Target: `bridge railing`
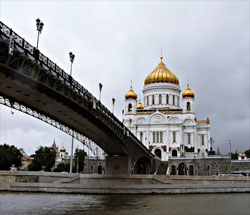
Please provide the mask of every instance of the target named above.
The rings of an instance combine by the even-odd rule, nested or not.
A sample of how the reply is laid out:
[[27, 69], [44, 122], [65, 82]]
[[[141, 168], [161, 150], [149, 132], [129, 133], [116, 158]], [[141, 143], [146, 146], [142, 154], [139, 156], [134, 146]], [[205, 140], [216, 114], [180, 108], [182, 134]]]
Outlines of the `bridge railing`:
[[96, 106], [94, 109], [101, 110], [104, 115], [118, 127], [122, 130], [124, 134], [130, 138], [139, 145], [147, 150], [146, 148], [130, 130], [112, 113], [97, 99], [86, 89], [79, 83], [68, 74], [55, 63], [43, 54], [37, 49], [16, 33], [10, 28], [0, 21], [0, 35], [4, 37], [3, 39], [9, 42], [11, 38], [14, 39], [16, 47], [18, 51], [22, 52], [22, 48], [32, 59], [32, 60], [36, 60], [38, 64], [40, 64], [46, 71], [50, 71], [52, 75], [56, 77], [69, 87], [71, 87], [73, 91], [79, 95], [84, 99], [92, 103], [95, 102]]

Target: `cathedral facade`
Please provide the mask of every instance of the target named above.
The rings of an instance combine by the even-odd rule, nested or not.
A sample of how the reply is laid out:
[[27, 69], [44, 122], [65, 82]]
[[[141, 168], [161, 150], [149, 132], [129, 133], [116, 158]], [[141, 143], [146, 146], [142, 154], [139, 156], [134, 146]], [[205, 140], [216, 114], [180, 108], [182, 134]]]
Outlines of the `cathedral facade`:
[[[143, 105], [141, 101], [137, 99], [137, 95], [132, 88], [132, 83], [130, 89], [125, 96], [125, 108], [123, 114], [123, 122], [152, 153], [159, 157], [162, 161], [166, 161], [170, 158], [193, 157], [198, 156], [207, 157], [210, 146], [210, 121], [208, 117], [206, 120], [197, 120], [195, 113], [195, 95], [188, 85], [182, 93], [179, 85], [179, 81], [175, 74], [170, 71], [163, 62], [163, 58], [161, 57], [160, 63], [146, 78], [144, 82], [143, 93]], [[182, 98], [182, 106], [180, 101]]]

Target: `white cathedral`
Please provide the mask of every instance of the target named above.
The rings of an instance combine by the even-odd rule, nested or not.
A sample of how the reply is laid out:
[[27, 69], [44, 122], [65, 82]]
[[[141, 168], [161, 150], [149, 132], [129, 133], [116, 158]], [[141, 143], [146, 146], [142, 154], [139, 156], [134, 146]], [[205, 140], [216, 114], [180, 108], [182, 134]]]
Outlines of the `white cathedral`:
[[183, 156], [188, 157], [200, 156], [207, 157], [210, 146], [210, 121], [208, 117], [206, 120], [197, 120], [195, 113], [195, 95], [188, 85], [186, 89], [182, 94], [182, 107], [180, 106], [181, 92], [178, 79], [175, 74], [170, 71], [163, 62], [162, 57], [159, 64], [146, 78], [144, 82], [143, 93], [144, 107], [140, 100], [137, 102], [137, 94], [132, 90], [132, 83], [130, 89], [125, 96], [125, 109], [123, 113], [123, 122], [138, 138], [149, 150], [164, 161], [166, 161], [170, 158], [178, 158]]

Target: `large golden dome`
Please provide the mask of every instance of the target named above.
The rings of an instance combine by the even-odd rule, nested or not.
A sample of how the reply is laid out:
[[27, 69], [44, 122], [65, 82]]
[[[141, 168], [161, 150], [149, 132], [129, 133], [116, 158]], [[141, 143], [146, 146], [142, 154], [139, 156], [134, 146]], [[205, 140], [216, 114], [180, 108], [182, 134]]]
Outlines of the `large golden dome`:
[[125, 99], [132, 99], [136, 100], [137, 98], [137, 94], [133, 91], [132, 86], [132, 85], [131, 83], [130, 89], [125, 95]]
[[141, 102], [139, 98], [139, 100], [137, 104], [137, 109], [144, 109], [144, 107]]
[[195, 94], [189, 87], [189, 84], [187, 84], [187, 86], [186, 90], [182, 93], [182, 97], [185, 98], [194, 98]]
[[162, 61], [163, 57], [161, 57], [161, 61], [157, 67], [147, 76], [144, 82], [144, 85], [161, 82], [171, 83], [179, 85], [179, 81], [175, 74], [170, 71]]

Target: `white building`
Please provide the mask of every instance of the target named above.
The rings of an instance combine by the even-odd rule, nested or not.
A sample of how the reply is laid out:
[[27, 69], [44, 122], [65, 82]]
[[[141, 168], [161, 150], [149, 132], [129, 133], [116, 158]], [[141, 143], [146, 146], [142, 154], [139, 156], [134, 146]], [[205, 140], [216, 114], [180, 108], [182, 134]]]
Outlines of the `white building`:
[[138, 138], [146, 147], [164, 161], [167, 161], [169, 157], [179, 157], [183, 155], [186, 157], [198, 155], [206, 157], [210, 148], [210, 121], [208, 117], [206, 120], [199, 121], [196, 119], [195, 112], [195, 95], [188, 85], [186, 89], [182, 94], [182, 108], [180, 104], [181, 91], [178, 78], [164, 65], [162, 56], [159, 64], [146, 78], [144, 82], [143, 95], [144, 107], [139, 99], [137, 103], [137, 96], [132, 87], [132, 83], [129, 91], [125, 96], [125, 109], [123, 115], [123, 122]]
[[68, 160], [69, 160], [68, 152], [66, 152], [66, 147], [65, 149], [63, 145], [59, 150], [59, 146], [58, 148], [54, 139], [52, 146], [52, 147], [56, 152], [57, 153], [56, 156], [56, 165], [57, 167], [58, 163]]

